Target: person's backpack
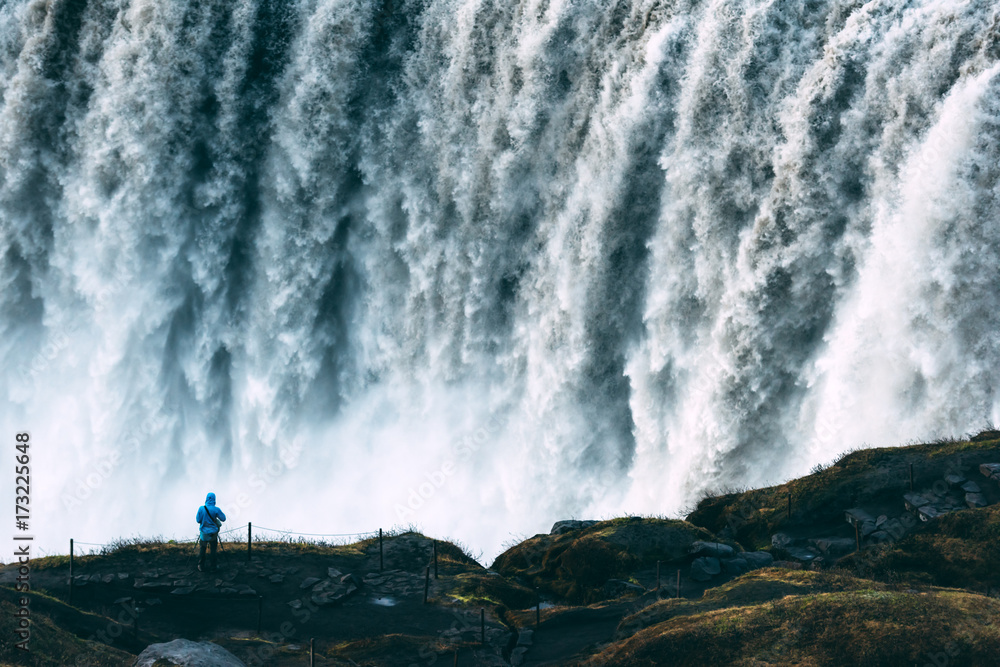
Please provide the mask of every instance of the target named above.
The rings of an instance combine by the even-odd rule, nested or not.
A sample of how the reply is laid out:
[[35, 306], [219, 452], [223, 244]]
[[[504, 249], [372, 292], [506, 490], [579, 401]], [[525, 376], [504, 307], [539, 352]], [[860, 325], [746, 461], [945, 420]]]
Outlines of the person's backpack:
[[[222, 521], [215, 516], [211, 514], [206, 505], [203, 508], [207, 517], [214, 523], [217, 528], [221, 528]], [[204, 524], [204, 520], [202, 523]]]

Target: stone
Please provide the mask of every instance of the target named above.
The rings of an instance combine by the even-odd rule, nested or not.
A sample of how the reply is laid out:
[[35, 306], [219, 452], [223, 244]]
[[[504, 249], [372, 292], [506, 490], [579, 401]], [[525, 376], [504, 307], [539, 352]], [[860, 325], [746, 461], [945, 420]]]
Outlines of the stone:
[[911, 511], [917, 510], [921, 507], [927, 505], [929, 501], [921, 494], [913, 493], [904, 494], [905, 508]]
[[278, 584], [282, 583], [284, 579], [284, 575], [280, 574], [274, 574], [269, 577], [269, 581], [272, 583]]
[[246, 589], [238, 590], [238, 594], [242, 596], [256, 596], [257, 594], [255, 590], [251, 588], [247, 587]]
[[194, 592], [196, 588], [195, 586], [187, 586], [183, 587], [178, 587], [171, 591], [171, 595], [188, 595]]
[[882, 527], [882, 525], [888, 521], [888, 517], [884, 514], [878, 516], [875, 523], [876, 528], [878, 529]]
[[862, 523], [859, 531], [862, 537], [866, 536], [872, 533], [877, 529], [876, 525], [874, 521], [866, 521]]
[[718, 558], [723, 558], [732, 557], [735, 553], [733, 548], [725, 544], [714, 542], [708, 542], [699, 540], [692, 543], [689, 549], [689, 553], [698, 556], [710, 556]]
[[524, 664], [525, 655], [528, 651], [527, 647], [521, 646], [522, 647], [517, 647], [511, 651], [510, 664], [513, 666], [519, 666]]
[[356, 575], [352, 573], [343, 575], [340, 579], [340, 583], [346, 585], [354, 585], [360, 588], [364, 582]]
[[173, 665], [180, 667], [246, 667], [245, 663], [239, 660], [236, 656], [216, 644], [209, 642], [196, 642], [185, 639], [178, 639], [166, 643], [152, 644], [142, 651], [131, 664], [131, 667], [162, 667]]
[[187, 587], [193, 584], [188, 580], [181, 579], [173, 581], [172, 585], [175, 587]]
[[134, 588], [139, 589], [143, 586], [145, 582], [145, 578], [136, 578], [134, 581]]
[[751, 569], [749, 564], [744, 558], [734, 558], [721, 561], [722, 569], [727, 575], [736, 576], [743, 574]]
[[133, 600], [133, 598], [129, 597], [122, 597], [114, 600], [112, 604], [117, 605], [124, 603], [129, 602]]
[[303, 604], [301, 600], [296, 599], [291, 601], [287, 603], [292, 609], [296, 610], [301, 608]]
[[875, 519], [868, 512], [860, 508], [853, 508], [845, 511], [845, 520], [852, 525], [857, 524], [862, 524], [866, 522], [872, 522], [874, 525]]
[[221, 594], [226, 595], [234, 595], [240, 593], [237, 589], [230, 587], [223, 587], [220, 591]]
[[310, 588], [322, 580], [317, 577], [309, 577], [304, 579], [300, 585], [300, 589], [305, 589]]
[[[834, 556], [841, 555], [853, 552], [856, 547], [856, 539], [839, 537], [826, 537], [815, 539], [810, 541], [820, 552], [829, 556]], [[874, 529], [871, 533], [875, 532]]]
[[816, 549], [812, 548], [791, 547], [787, 549], [790, 556], [796, 560], [808, 563], [809, 562], [817, 558], [820, 554]]
[[562, 520], [554, 523], [550, 531], [549, 535], [560, 535], [564, 533], [589, 527], [597, 523], [597, 521], [591, 520]]
[[979, 466], [980, 473], [991, 479], [1000, 479], [1000, 463], [984, 463]]
[[981, 489], [979, 485], [973, 481], [969, 481], [962, 485], [962, 490], [968, 493], [980, 493]]
[[101, 583], [103, 579], [103, 575], [99, 574], [95, 574], [90, 576], [90, 581], [94, 583]]
[[712, 557], [701, 557], [694, 560], [691, 565], [691, 578], [702, 582], [710, 580], [713, 576], [718, 575], [721, 571], [720, 561], [716, 558]]
[[344, 574], [339, 570], [330, 566], [327, 571], [329, 578], [334, 579], [339, 579]]
[[965, 496], [965, 501], [969, 508], [985, 507], [987, 504], [985, 496], [980, 493], [967, 493]]
[[533, 634], [534, 630], [530, 628], [519, 628], [518, 633], [517, 646], [529, 646], [533, 644]]
[[780, 533], [773, 534], [771, 538], [772, 547], [780, 549], [786, 548], [792, 544], [793, 538], [787, 534], [778, 532]]
[[887, 542], [891, 540], [889, 533], [883, 530], [877, 530], [869, 536], [869, 539], [879, 544]]
[[925, 522], [943, 515], [945, 513], [930, 505], [925, 505], [917, 509], [921, 520]]
[[965, 477], [959, 474], [952, 473], [945, 475], [944, 480], [949, 484], [953, 486], [959, 486], [967, 481]]
[[757, 551], [753, 552], [745, 552], [740, 554], [740, 557], [746, 561], [751, 569], [763, 568], [771, 566], [774, 562], [774, 558], [769, 552], [763, 551]]

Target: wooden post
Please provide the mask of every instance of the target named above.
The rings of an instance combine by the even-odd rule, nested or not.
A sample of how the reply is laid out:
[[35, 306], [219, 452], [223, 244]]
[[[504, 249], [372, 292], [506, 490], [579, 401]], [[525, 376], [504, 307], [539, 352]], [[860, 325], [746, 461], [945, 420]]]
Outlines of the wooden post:
[[430, 568], [428, 565], [425, 569], [425, 577], [424, 598], [423, 603], [427, 605], [429, 589], [430, 573]]
[[433, 553], [434, 573], [434, 577], [436, 581], [439, 578], [438, 567], [438, 559], [437, 540], [433, 540]]
[[248, 522], [248, 527], [247, 550], [247, 559], [248, 563], [251, 559], [252, 553], [252, 522]]
[[913, 474], [913, 465], [911, 462], [909, 465], [909, 482], [910, 490], [912, 493], [914, 489]]
[[676, 598], [680, 599], [679, 598], [680, 596], [681, 576], [681, 572], [679, 568], [677, 571]]
[[72, 606], [74, 587], [74, 541], [71, 537], [70, 542], [69, 571], [69, 602]]
[[261, 634], [262, 624], [263, 598], [259, 594], [257, 599], [258, 603], [258, 609], [257, 630], [257, 634], [258, 638]]
[[384, 566], [383, 537], [383, 531], [380, 527], [379, 532], [379, 545], [380, 565], [379, 570], [380, 574], [383, 570]]
[[481, 641], [482, 645], [486, 646], [485, 635], [485, 612], [484, 608], [481, 608]]
[[315, 665], [314, 639], [315, 638], [310, 638], [309, 644], [310, 648], [310, 658], [309, 663], [310, 667], [314, 667]]
[[655, 590], [660, 591], [660, 585], [661, 579], [660, 575], [661, 567], [661, 561], [659, 560], [657, 561], [656, 576], [656, 586]]
[[457, 648], [454, 652], [453, 667], [458, 667], [458, 653]]
[[860, 552], [860, 539], [859, 522], [855, 520], [854, 524], [856, 536], [856, 550]]

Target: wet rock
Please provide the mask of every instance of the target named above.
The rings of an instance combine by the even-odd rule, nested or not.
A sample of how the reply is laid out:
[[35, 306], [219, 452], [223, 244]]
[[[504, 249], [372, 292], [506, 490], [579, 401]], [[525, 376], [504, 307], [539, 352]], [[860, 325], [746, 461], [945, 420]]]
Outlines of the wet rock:
[[774, 561], [773, 557], [770, 553], [763, 551], [756, 551], [754, 552], [745, 552], [740, 554], [740, 558], [746, 561], [751, 569], [754, 569], [768, 567], [772, 565]]
[[979, 466], [980, 473], [991, 479], [1000, 480], [1000, 463], [984, 463]]
[[702, 582], [707, 581], [721, 572], [721, 567], [720, 562], [717, 558], [711, 557], [701, 557], [694, 560], [691, 565], [691, 579]]
[[969, 508], [985, 507], [987, 504], [985, 496], [980, 493], [967, 493], [965, 496], [965, 501]]
[[322, 580], [317, 577], [309, 577], [304, 579], [300, 585], [300, 589], [305, 589], [310, 588]]
[[343, 575], [340, 579], [340, 583], [346, 585], [354, 585], [360, 588], [364, 582], [356, 575], [352, 573]]
[[791, 547], [787, 549], [788, 554], [794, 559], [803, 562], [808, 563], [820, 556], [819, 551], [814, 548]]
[[970, 481], [962, 485], [962, 490], [968, 493], [981, 493], [981, 489], [977, 483]]
[[329, 567], [327, 571], [328, 577], [331, 579], [339, 579], [344, 574], [336, 568]]
[[864, 537], [869, 535], [877, 530], [876, 522], [872, 521], [864, 521], [860, 527], [859, 531], [861, 536]]
[[925, 522], [943, 515], [946, 513], [931, 505], [924, 505], [918, 509], [918, 513], [921, 520]]
[[867, 522], [875, 523], [875, 518], [871, 516], [868, 512], [860, 508], [853, 508], [845, 511], [845, 520], [852, 525], [859, 524], [863, 524]]
[[736, 576], [743, 574], [751, 569], [749, 564], [744, 558], [734, 558], [721, 561], [722, 569], [727, 575]]
[[880, 544], [891, 541], [891, 537], [889, 533], [883, 530], [878, 530], [871, 534], [869, 537], [870, 540]]
[[733, 548], [725, 544], [714, 542], [708, 542], [699, 540], [692, 543], [689, 549], [689, 553], [698, 556], [710, 556], [718, 558], [725, 558], [732, 557], [735, 553]]
[[960, 474], [953, 473], [945, 475], [944, 480], [950, 485], [955, 486], [959, 486], [967, 481], [965, 477]]
[[928, 504], [929, 501], [921, 494], [913, 493], [904, 494], [905, 505], [907, 510], [914, 511]]

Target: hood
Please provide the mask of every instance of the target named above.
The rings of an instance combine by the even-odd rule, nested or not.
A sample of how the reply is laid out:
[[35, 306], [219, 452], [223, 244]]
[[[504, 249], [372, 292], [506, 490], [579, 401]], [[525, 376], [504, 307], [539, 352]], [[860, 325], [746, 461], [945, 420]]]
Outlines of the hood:
[[211, 492], [207, 494], [205, 504], [213, 506], [216, 504], [216, 495]]

